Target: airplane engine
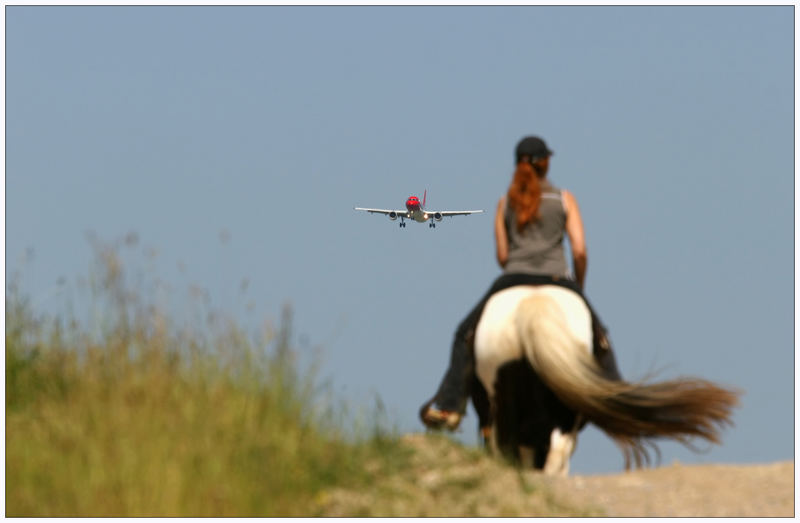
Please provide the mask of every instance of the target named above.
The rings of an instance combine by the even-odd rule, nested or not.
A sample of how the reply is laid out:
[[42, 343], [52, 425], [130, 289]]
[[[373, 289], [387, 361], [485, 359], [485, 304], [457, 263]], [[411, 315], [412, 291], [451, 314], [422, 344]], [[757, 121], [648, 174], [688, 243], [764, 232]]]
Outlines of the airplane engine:
[[443, 217], [441, 213], [440, 212], [436, 212], [435, 214], [434, 212], [433, 218], [438, 222], [442, 221]]
[[390, 220], [395, 221], [397, 218], [397, 213], [393, 211], [387, 214]]

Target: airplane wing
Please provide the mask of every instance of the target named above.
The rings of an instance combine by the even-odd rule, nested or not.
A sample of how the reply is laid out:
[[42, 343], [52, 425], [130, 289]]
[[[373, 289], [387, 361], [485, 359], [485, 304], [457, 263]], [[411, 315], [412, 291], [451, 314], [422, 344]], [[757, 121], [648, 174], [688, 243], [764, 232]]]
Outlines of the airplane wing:
[[395, 214], [396, 216], [400, 216], [407, 217], [407, 210], [397, 210], [381, 209], [365, 208], [361, 208], [355, 207], [354, 210], [365, 211], [371, 213], [377, 213], [386, 215]]
[[[484, 210], [469, 210], [467, 211], [438, 211], [443, 217], [450, 216], [463, 215], [467, 215], [477, 213], [482, 213]], [[428, 211], [429, 214], [435, 214], [437, 211], [432, 212]]]

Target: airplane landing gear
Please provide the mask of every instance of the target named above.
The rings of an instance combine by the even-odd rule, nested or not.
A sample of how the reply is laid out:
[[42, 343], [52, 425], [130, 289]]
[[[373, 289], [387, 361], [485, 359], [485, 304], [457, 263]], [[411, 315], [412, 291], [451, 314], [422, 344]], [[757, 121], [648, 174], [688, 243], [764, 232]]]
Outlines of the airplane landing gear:
[[432, 222], [430, 223], [429, 224], [429, 228], [435, 228], [436, 226], [436, 224]]
[[405, 228], [406, 226], [407, 225], [403, 222], [402, 222], [399, 224], [400, 228]]

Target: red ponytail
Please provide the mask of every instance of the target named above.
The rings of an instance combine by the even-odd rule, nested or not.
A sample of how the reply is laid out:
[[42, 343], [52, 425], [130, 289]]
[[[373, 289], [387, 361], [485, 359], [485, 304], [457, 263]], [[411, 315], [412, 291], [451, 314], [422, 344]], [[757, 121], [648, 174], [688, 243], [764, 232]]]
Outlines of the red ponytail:
[[518, 164], [508, 191], [508, 203], [515, 212], [517, 221], [517, 230], [520, 231], [529, 223], [539, 218], [538, 213], [541, 201], [541, 196], [542, 192], [540, 178], [538, 174], [539, 169], [527, 162], [522, 161]]

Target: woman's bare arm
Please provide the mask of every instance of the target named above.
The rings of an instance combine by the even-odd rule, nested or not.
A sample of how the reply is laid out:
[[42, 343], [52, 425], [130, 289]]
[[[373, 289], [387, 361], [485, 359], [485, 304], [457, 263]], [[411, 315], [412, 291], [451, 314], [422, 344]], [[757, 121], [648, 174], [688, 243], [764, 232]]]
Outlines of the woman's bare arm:
[[576, 279], [580, 287], [583, 288], [588, 264], [588, 259], [584, 229], [577, 201], [569, 191], [564, 190], [563, 193], [566, 211], [566, 222], [565, 227], [569, 239], [573, 260], [573, 266]]
[[501, 268], [505, 266], [508, 260], [508, 241], [504, 215], [505, 215], [505, 195], [499, 199], [495, 220], [495, 228], [496, 252], [497, 260]]

